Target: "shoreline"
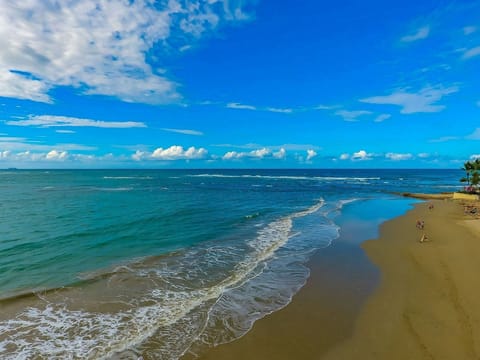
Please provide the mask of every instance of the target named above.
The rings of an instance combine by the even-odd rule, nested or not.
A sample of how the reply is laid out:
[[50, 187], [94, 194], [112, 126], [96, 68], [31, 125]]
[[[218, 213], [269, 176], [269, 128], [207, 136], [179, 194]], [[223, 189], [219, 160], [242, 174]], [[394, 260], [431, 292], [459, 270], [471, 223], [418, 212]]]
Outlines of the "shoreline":
[[[315, 256], [311, 263], [311, 278], [287, 307], [256, 322], [253, 329], [243, 337], [233, 342], [213, 348], [198, 358], [207, 360], [252, 358], [259, 359], [287, 359], [291, 358], [336, 360], [357, 358], [374, 359], [480, 359], [480, 308], [477, 300], [480, 296], [480, 291], [473, 286], [480, 271], [480, 225], [470, 216], [463, 213], [462, 207], [466, 203], [445, 198], [428, 197], [429, 202], [418, 203], [405, 214], [386, 221], [380, 227], [379, 236], [374, 240], [366, 240], [359, 247], [353, 258], [343, 257], [347, 264], [352, 265], [350, 273], [351, 277], [348, 282], [329, 281], [321, 277], [321, 252]], [[374, 266], [373, 271], [358, 275], [365, 281], [379, 269], [381, 276], [380, 282], [370, 287], [362, 302], [355, 295], [355, 284], [360, 284], [363, 292], [369, 287], [357, 279], [353, 260], [364, 252], [369, 257], [364, 260]], [[333, 255], [333, 261], [341, 259], [344, 243], [330, 249], [339, 252]], [[414, 226], [418, 219], [425, 220], [425, 228], [420, 230]], [[324, 293], [333, 293], [332, 298], [327, 301], [319, 301]], [[424, 232], [428, 235], [430, 241], [423, 243], [419, 241]], [[323, 261], [332, 255], [325, 251]], [[428, 204], [434, 204], [434, 209], [429, 209]], [[316, 317], [320, 313], [324, 313], [324, 317]]]
[[401, 214], [411, 207], [411, 200], [398, 198], [393, 200], [372, 200], [356, 202], [351, 209], [339, 219], [340, 235], [330, 246], [319, 250], [310, 260], [307, 265], [310, 270], [310, 276], [305, 284], [286, 307], [255, 322], [251, 330], [240, 338], [229, 343], [206, 349], [200, 354], [186, 354], [181, 360], [196, 358], [204, 360], [226, 359], [237, 360], [249, 358], [286, 360], [294, 358], [303, 359], [318, 359], [336, 344], [347, 339], [352, 333], [356, 319], [367, 300], [379, 285], [380, 273], [368, 258], [360, 246], [361, 242], [378, 236], [378, 226], [385, 221], [385, 213], [392, 213], [391, 219], [397, 214]]
[[[325, 359], [327, 360], [352, 358], [353, 354], [358, 358], [381, 359], [480, 359], [480, 310], [478, 306], [479, 290], [475, 285], [480, 268], [480, 228], [474, 219], [463, 213], [461, 201], [431, 200], [435, 207], [429, 211], [427, 203], [421, 203], [406, 214], [383, 224], [380, 239], [368, 241], [362, 244], [370, 259], [381, 269], [382, 279], [380, 287], [368, 301], [360, 315], [351, 338], [333, 348]], [[415, 219], [425, 219], [425, 230], [415, 229]], [[430, 241], [423, 243], [419, 242], [422, 233], [427, 233]]]

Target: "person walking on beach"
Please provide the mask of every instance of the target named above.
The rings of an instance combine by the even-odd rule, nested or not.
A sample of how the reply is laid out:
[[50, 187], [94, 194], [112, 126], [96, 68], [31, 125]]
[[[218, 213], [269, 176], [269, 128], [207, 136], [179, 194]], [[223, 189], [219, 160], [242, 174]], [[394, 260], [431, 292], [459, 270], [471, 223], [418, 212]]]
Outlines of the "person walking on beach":
[[424, 221], [422, 220], [417, 220], [416, 225], [417, 228], [419, 229], [423, 229], [424, 227]]

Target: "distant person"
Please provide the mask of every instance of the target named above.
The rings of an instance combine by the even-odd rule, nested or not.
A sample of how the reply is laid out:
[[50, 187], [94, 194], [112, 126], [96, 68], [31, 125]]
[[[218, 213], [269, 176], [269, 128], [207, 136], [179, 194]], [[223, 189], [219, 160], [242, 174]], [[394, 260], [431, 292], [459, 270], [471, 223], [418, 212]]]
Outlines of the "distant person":
[[429, 210], [433, 210], [434, 208], [434, 207], [433, 203], [430, 203], [428, 207]]
[[417, 220], [416, 225], [417, 228], [419, 229], [423, 229], [424, 227], [424, 221], [422, 220]]

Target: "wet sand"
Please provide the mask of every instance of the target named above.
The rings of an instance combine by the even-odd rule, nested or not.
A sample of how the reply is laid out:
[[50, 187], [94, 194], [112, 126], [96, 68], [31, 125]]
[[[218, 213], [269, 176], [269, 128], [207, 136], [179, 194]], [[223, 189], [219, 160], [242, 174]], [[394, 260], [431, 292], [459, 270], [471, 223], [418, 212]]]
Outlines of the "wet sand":
[[[359, 246], [359, 235], [368, 237], [367, 233], [376, 232], [375, 225], [361, 222], [342, 227], [341, 236], [330, 247], [320, 250], [309, 263], [311, 274], [307, 283], [288, 306], [256, 322], [252, 330], [241, 338], [231, 343], [216, 347], [201, 355], [199, 359], [223, 359], [227, 360], [252, 359], [319, 359], [329, 348], [352, 335], [355, 320], [365, 302], [379, 283], [380, 274], [377, 268], [370, 262], [365, 253]], [[193, 358], [190, 354], [181, 360]]]
[[[464, 213], [462, 203], [450, 200], [430, 200], [435, 209], [428, 210], [428, 203], [419, 204], [405, 215], [386, 222], [381, 226], [379, 239], [363, 242], [362, 247], [368, 255], [368, 260], [362, 250], [354, 245], [341, 241], [317, 255], [311, 264], [312, 274], [307, 284], [286, 308], [257, 322], [249, 333], [235, 342], [217, 347], [200, 357], [200, 359], [324, 359], [328, 360], [365, 359], [480, 359], [480, 289], [477, 285], [480, 272], [480, 221]], [[378, 288], [370, 295], [375, 286], [378, 273], [375, 269], [380, 269], [381, 277]], [[425, 220], [425, 227], [422, 231], [415, 226], [417, 220]], [[430, 241], [420, 243], [420, 238], [424, 232]]]
[[[382, 226], [380, 240], [366, 241], [363, 246], [374, 263], [381, 269], [382, 279], [380, 287], [366, 304], [356, 324], [353, 337], [337, 345], [324, 359], [333, 359], [480, 359], [480, 289], [477, 284], [480, 271], [480, 228], [477, 219], [464, 214], [461, 202], [436, 200], [432, 202], [435, 207], [431, 211], [425, 202], [406, 215], [386, 223]], [[426, 221], [424, 230], [416, 229], [415, 224], [418, 219]], [[424, 232], [430, 241], [422, 243], [418, 242]]]

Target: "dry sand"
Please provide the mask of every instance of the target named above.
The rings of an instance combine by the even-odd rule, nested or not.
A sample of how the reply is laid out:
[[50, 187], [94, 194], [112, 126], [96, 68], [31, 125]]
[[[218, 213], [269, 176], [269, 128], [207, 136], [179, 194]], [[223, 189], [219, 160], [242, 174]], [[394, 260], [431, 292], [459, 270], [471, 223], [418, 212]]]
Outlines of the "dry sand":
[[[365, 306], [356, 324], [354, 336], [345, 342], [338, 344], [324, 359], [334, 359], [480, 359], [480, 280], [480, 228], [477, 220], [463, 214], [462, 203], [438, 200], [432, 202], [436, 207], [429, 211], [426, 203], [420, 204], [412, 211], [383, 225], [380, 239], [365, 242], [363, 246], [372, 260], [382, 271], [381, 285]], [[425, 220], [425, 230], [418, 230], [415, 225], [417, 219]], [[430, 241], [422, 243], [418, 242], [423, 232], [427, 234]]]
[[[382, 271], [380, 285], [364, 305], [365, 291], [372, 288], [367, 276], [374, 277], [375, 271], [357, 269], [369, 269], [364, 265], [343, 269], [344, 274], [338, 279], [320, 276], [326, 268], [318, 268], [320, 262], [312, 268], [312, 278], [288, 307], [257, 322], [252, 330], [244, 337], [230, 344], [220, 346], [205, 354], [201, 359], [321, 359], [329, 360], [374, 359], [412, 360], [421, 359], [456, 359], [467, 360], [480, 358], [480, 221], [464, 214], [462, 203], [450, 200], [430, 200], [435, 209], [429, 211], [427, 203], [419, 204], [405, 215], [384, 223], [381, 228], [379, 239], [366, 241], [362, 245], [371, 261]], [[352, 265], [363, 254], [359, 251], [349, 258], [336, 258]], [[421, 231], [414, 226], [419, 219], [425, 221], [425, 228]], [[421, 244], [419, 240], [424, 232], [430, 240]]]

